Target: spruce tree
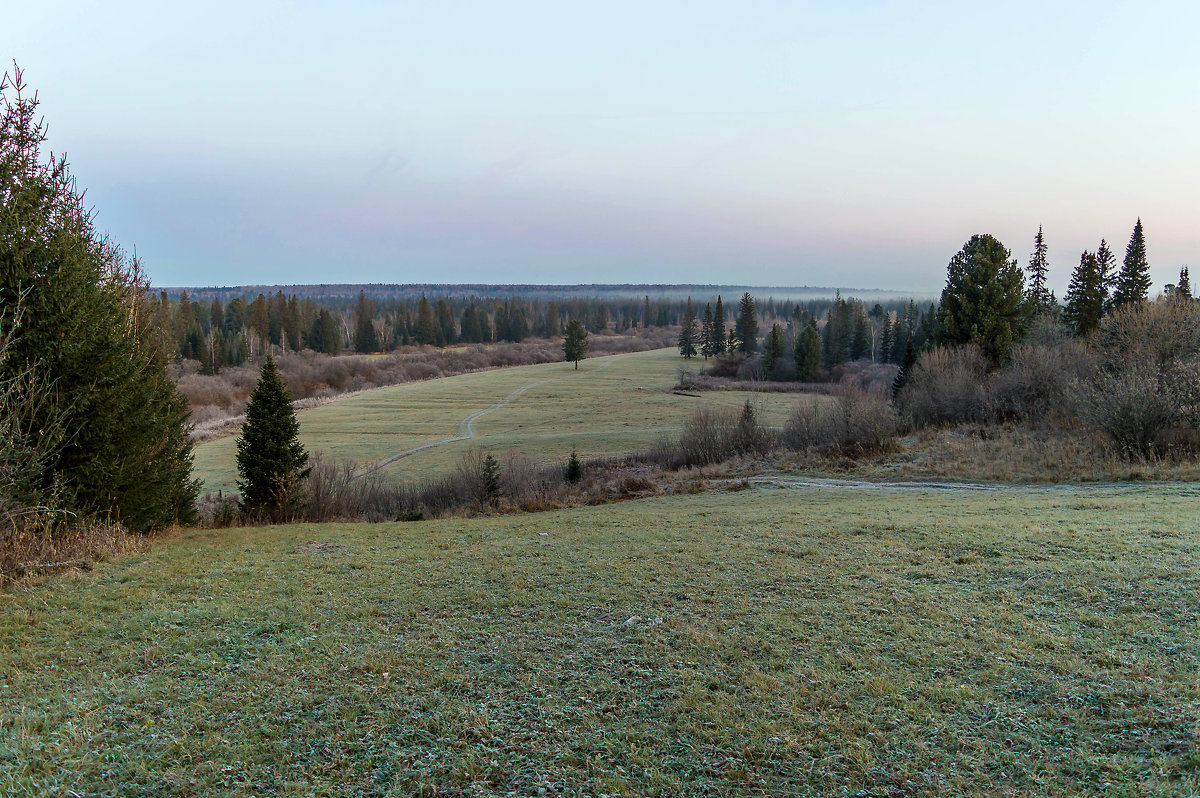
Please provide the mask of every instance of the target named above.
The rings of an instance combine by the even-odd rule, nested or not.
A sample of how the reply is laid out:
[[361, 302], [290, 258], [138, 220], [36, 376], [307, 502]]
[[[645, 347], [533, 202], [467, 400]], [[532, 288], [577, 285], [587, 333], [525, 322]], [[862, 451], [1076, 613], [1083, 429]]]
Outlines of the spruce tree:
[[892, 392], [893, 398], [898, 397], [903, 388], [906, 384], [917, 361], [916, 350], [911, 335], [906, 340], [901, 367], [894, 380], [892, 386]]
[[975, 343], [993, 364], [998, 364], [1007, 358], [1011, 349], [1024, 332], [1028, 311], [1024, 298], [1023, 274], [1002, 243], [990, 235], [974, 235], [950, 261], [947, 272], [947, 284], [942, 293], [938, 321], [940, 342], [951, 344]]
[[1105, 239], [1102, 238], [1095, 254], [1096, 260], [1096, 268], [1099, 281], [1104, 313], [1111, 311], [1113, 306], [1111, 293], [1115, 290], [1118, 275], [1116, 268], [1116, 259]]
[[721, 296], [718, 295], [714, 311], [712, 341], [712, 349], [714, 355], [723, 354], [729, 350], [725, 326], [725, 316]]
[[573, 484], [580, 482], [583, 476], [583, 466], [574, 447], [571, 452], [565, 472], [565, 479], [568, 483]]
[[304, 482], [312, 470], [308, 465], [308, 454], [299, 440], [299, 427], [286, 386], [279, 374], [273, 357], [268, 355], [247, 404], [244, 423], [236, 443], [236, 460], [239, 477], [238, 486], [242, 506], [247, 512], [273, 520], [281, 520], [291, 517], [302, 508], [305, 498]]
[[821, 360], [821, 337], [814, 320], [810, 320], [796, 340], [794, 354], [797, 376], [797, 380], [809, 382], [815, 379]]
[[681, 326], [678, 345], [681, 356], [688, 359], [694, 357], [697, 353], [698, 334], [696, 318], [690, 296], [687, 300], [685, 314]]
[[1095, 254], [1086, 251], [1081, 254], [1080, 262], [1074, 271], [1065, 299], [1066, 306], [1063, 312], [1063, 319], [1077, 335], [1084, 336], [1097, 329], [1104, 312], [1105, 291], [1099, 259]]
[[372, 302], [366, 296], [361, 289], [356, 308], [355, 350], [360, 353], [371, 353], [376, 352], [380, 349], [377, 335], [374, 325], [374, 319], [375, 309]]
[[41, 150], [48, 133], [37, 115], [37, 99], [26, 92], [20, 69], [0, 80], [0, 339], [9, 343], [0, 365], [0, 386], [8, 386], [25, 374], [36, 374], [46, 387], [44, 400], [30, 410], [29, 425], [51, 444], [38, 443], [44, 456], [25, 464], [29, 483], [56, 496], [56, 509], [110, 518], [138, 532], [192, 520], [198, 484], [191, 479], [192, 451], [186, 429], [188, 406], [167, 373], [167, 357], [140, 265], [95, 230], [93, 212], [85, 206], [65, 158], [46, 157]]
[[566, 362], [573, 362], [577, 371], [579, 361], [584, 358], [589, 347], [588, 334], [582, 323], [577, 319], [571, 319], [568, 323], [566, 328], [563, 346]]
[[745, 292], [739, 304], [739, 311], [735, 325], [737, 338], [739, 342], [740, 350], [748, 355], [756, 352], [758, 348], [757, 336], [758, 332], [758, 323], [755, 302], [749, 292]]
[[418, 345], [436, 345], [439, 337], [440, 330], [435, 319], [433, 308], [423, 293], [418, 303], [417, 312], [416, 328], [413, 334], [415, 341]]
[[1051, 307], [1050, 293], [1046, 285], [1048, 270], [1048, 248], [1044, 239], [1043, 229], [1040, 225], [1035, 238], [1035, 245], [1028, 269], [1028, 291], [1027, 300], [1036, 312], [1045, 312]]
[[1139, 217], [1130, 239], [1112, 298], [1112, 307], [1117, 308], [1126, 304], [1144, 301], [1148, 298], [1151, 283], [1143, 227]]
[[1190, 280], [1189, 271], [1187, 266], [1182, 266], [1180, 273], [1179, 280], [1172, 295], [1184, 299], [1193, 299], [1193, 295], [1190, 286]]
[[706, 360], [716, 353], [713, 344], [713, 321], [712, 302], [707, 302], [700, 332], [700, 353]]
[[762, 356], [762, 362], [763, 376], [767, 379], [775, 379], [777, 364], [786, 352], [786, 341], [783, 329], [780, 324], [774, 323], [764, 342]]

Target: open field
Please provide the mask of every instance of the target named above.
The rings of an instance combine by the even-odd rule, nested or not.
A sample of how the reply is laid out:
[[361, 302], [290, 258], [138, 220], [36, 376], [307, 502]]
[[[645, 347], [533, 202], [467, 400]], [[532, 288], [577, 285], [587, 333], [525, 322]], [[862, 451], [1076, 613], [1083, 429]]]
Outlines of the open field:
[[0, 795], [538, 795], [836, 794], [1175, 795], [1200, 791], [1200, 575], [1198, 491], [1187, 487], [1130, 486], [981, 492], [755, 488], [529, 515], [418, 523], [189, 530], [143, 554], [101, 565], [98, 571], [16, 591], [0, 598]]
[[[699, 398], [671, 394], [681, 366], [699, 369], [700, 361], [683, 361], [675, 350], [665, 349], [586, 359], [575, 372], [571, 364], [555, 363], [493, 370], [377, 389], [298, 412], [303, 441], [310, 451], [325, 451], [338, 460], [375, 461], [413, 452], [388, 466], [388, 472], [403, 478], [419, 478], [448, 470], [467, 448], [477, 445], [496, 451], [512, 449], [544, 461], [565, 461], [574, 445], [582, 457], [624, 454], [650, 446], [663, 434], [676, 432], [692, 411], [704, 405], [740, 407], [748, 397], [762, 409], [764, 422], [779, 425], [795, 402], [814, 400], [793, 395], [714, 391]], [[199, 444], [196, 450], [196, 473], [207, 490], [232, 490], [236, 480], [234, 437]], [[472, 434], [474, 438], [435, 445]]]

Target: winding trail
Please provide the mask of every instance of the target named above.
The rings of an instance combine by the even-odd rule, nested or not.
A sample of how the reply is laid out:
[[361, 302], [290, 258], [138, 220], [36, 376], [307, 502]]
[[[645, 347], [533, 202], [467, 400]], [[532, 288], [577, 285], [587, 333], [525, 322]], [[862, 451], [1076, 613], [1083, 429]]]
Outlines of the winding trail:
[[[1020, 493], [1041, 492], [1058, 492], [1066, 494], [1097, 492], [1106, 493], [1128, 493], [1159, 492], [1166, 488], [1185, 495], [1200, 495], [1200, 483], [1171, 481], [1121, 482], [1022, 483], [927, 480], [900, 480], [896, 481], [775, 475], [748, 477], [747, 482], [755, 487], [793, 490], [830, 488], [860, 490], [931, 491], [956, 493], [979, 492], [1016, 492]], [[734, 479], [727, 482], [741, 482]]]

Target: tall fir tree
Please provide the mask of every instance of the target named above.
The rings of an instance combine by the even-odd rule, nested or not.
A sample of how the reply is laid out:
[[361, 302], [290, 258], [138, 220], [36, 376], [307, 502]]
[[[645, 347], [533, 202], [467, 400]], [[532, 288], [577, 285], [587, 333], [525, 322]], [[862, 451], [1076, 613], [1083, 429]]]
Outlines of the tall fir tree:
[[1187, 266], [1183, 266], [1180, 271], [1179, 280], [1172, 295], [1184, 299], [1190, 300], [1194, 298], [1191, 289], [1189, 271]]
[[794, 353], [794, 360], [796, 368], [796, 379], [801, 381], [810, 382], [815, 380], [821, 361], [821, 337], [814, 320], [810, 319], [796, 339]]
[[700, 337], [700, 353], [706, 360], [715, 354], [715, 350], [713, 344], [713, 319], [712, 302], [707, 302], [703, 319], [701, 324]]
[[763, 375], [767, 379], [776, 379], [778, 365], [786, 352], [786, 340], [783, 328], [779, 323], [774, 323], [764, 340], [761, 358]]
[[360, 353], [374, 353], [380, 350], [377, 334], [374, 325], [375, 310], [372, 301], [366, 297], [365, 291], [360, 290], [360, 294], [356, 307], [355, 350]]
[[758, 322], [755, 301], [749, 292], [745, 292], [740, 300], [738, 314], [735, 325], [736, 333], [739, 343], [740, 351], [748, 355], [758, 351]]
[[724, 310], [721, 296], [718, 295], [714, 311], [712, 341], [712, 349], [714, 356], [723, 354], [729, 350], [728, 343], [726, 334]]
[[1107, 313], [1113, 308], [1112, 299], [1112, 293], [1115, 289], [1118, 276], [1116, 268], [1116, 258], [1106, 240], [1102, 238], [1095, 253], [1097, 274], [1099, 280], [1100, 292], [1102, 296], [1103, 312]]
[[308, 454], [299, 440], [299, 427], [286, 386], [279, 374], [273, 357], [268, 355], [261, 370], [259, 380], [251, 394], [246, 407], [244, 423], [236, 443], [236, 460], [239, 477], [238, 486], [242, 507], [251, 514], [274, 520], [283, 520], [294, 516], [303, 506], [305, 499], [304, 482], [312, 471], [308, 463]]
[[1116, 280], [1116, 285], [1112, 298], [1112, 307], [1117, 308], [1126, 304], [1140, 302], [1147, 299], [1151, 285], [1143, 226], [1139, 217], [1132, 233], [1121, 268]]
[[413, 334], [413, 338], [418, 345], [436, 345], [439, 337], [440, 330], [435, 317], [433, 307], [423, 293], [418, 302], [417, 311], [416, 328]]
[[898, 397], [900, 393], [906, 385], [917, 362], [916, 348], [913, 339], [910, 335], [906, 340], [904, 350], [904, 354], [900, 364], [900, 368], [892, 384], [892, 392], [893, 398]]
[[697, 323], [691, 299], [688, 296], [684, 317], [682, 322], [678, 341], [678, 345], [681, 356], [688, 359], [694, 357], [698, 352], [698, 334]]
[[1045, 241], [1042, 226], [1039, 225], [1039, 229], [1035, 237], [1035, 244], [1028, 268], [1028, 283], [1027, 300], [1035, 312], [1046, 312], [1052, 307], [1051, 294], [1047, 287], [1048, 263], [1048, 247]]
[[1084, 336], [1096, 330], [1104, 313], [1105, 297], [1106, 293], [1099, 258], [1093, 253], [1085, 251], [1081, 254], [1080, 262], [1074, 271], [1065, 299], [1066, 306], [1063, 312], [1063, 320], [1077, 335]]

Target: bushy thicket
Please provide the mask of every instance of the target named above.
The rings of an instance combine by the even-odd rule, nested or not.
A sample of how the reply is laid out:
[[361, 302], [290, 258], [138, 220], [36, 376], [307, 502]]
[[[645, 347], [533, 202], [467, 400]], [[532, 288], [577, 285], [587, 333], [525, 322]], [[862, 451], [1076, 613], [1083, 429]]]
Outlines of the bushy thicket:
[[892, 447], [901, 428], [901, 420], [883, 387], [866, 388], [850, 383], [839, 384], [826, 399], [814, 398], [810, 401], [799, 403], [790, 414], [782, 433], [782, 441], [789, 448], [797, 451], [862, 456], [884, 451]]
[[986, 358], [973, 346], [935, 348], [923, 353], [897, 398], [898, 410], [915, 426], [1020, 422], [1103, 435], [1114, 449], [1127, 457], [1190, 456], [1200, 452], [1200, 305], [1190, 298], [1168, 297], [1152, 302], [1128, 303], [1103, 318], [1097, 331], [1087, 338], [1074, 338], [1044, 320], [1026, 342], [1014, 348], [1006, 365], [989, 370]]

